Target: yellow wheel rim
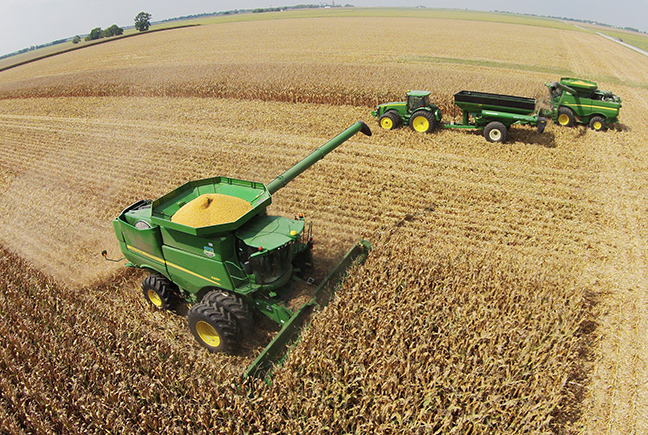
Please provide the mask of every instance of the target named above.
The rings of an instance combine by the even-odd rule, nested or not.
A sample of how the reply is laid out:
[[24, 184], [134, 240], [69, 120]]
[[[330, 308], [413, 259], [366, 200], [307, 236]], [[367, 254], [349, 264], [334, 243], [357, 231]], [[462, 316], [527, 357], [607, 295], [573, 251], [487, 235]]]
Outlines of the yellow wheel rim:
[[220, 346], [221, 339], [217, 331], [208, 323], [204, 321], [200, 321], [196, 323], [196, 330], [199, 336], [208, 346], [216, 348]]
[[393, 123], [391, 119], [387, 117], [384, 117], [380, 122], [381, 127], [388, 130], [392, 129], [393, 125]]
[[150, 301], [157, 307], [162, 307], [162, 301], [160, 297], [154, 290], [150, 289], [147, 294]]
[[412, 123], [413, 126], [415, 131], [420, 132], [426, 132], [429, 128], [429, 121], [423, 116], [419, 116], [415, 117]]
[[567, 125], [569, 122], [569, 116], [564, 114], [560, 114], [558, 118], [558, 123], [563, 126]]
[[595, 130], [600, 130], [602, 127], [602, 123], [600, 121], [596, 121], [593, 125]]

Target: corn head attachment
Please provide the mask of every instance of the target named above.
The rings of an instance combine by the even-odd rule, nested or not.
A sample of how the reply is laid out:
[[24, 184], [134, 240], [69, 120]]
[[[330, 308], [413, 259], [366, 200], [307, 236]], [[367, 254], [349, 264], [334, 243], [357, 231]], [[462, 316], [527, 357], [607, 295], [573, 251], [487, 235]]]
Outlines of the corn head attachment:
[[330, 300], [337, 286], [341, 283], [349, 267], [364, 262], [371, 248], [370, 243], [361, 239], [357, 244], [350, 249], [339, 263], [317, 287], [313, 297], [310, 301], [299, 308], [252, 364], [246, 371], [244, 377], [253, 376], [268, 381], [278, 361], [282, 361], [287, 355], [290, 344], [296, 342], [306, 321], [313, 310], [326, 306]]

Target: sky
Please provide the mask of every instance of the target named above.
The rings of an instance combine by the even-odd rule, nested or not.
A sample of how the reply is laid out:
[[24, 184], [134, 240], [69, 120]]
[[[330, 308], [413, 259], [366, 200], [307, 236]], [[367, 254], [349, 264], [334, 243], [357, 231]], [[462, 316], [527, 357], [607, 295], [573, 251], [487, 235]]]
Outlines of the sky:
[[[248, 9], [322, 3], [315, 0], [284, 1], [279, 0], [70, 0], [0, 0], [0, 55], [8, 54], [25, 48], [79, 35], [87, 35], [94, 27], [107, 28], [114, 24], [120, 27], [132, 26], [136, 15], [142, 11], [150, 13], [152, 22], [189, 15], [239, 9]], [[409, 6], [413, 7], [420, 5], [432, 8], [450, 8], [491, 11], [503, 11], [590, 20], [621, 27], [632, 27], [648, 33], [648, 0], [618, 0], [614, 3], [607, 0], [544, 0], [540, 1], [506, 0], [337, 0], [336, 4], [352, 4], [359, 7], [379, 6], [384, 7]], [[331, 0], [322, 1], [327, 4]]]

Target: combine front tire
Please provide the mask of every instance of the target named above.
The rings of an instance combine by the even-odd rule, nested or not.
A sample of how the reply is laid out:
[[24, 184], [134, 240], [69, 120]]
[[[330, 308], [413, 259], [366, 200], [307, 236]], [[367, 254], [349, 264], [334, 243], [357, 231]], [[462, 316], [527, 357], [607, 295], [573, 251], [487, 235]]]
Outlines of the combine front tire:
[[393, 111], [388, 111], [382, 115], [379, 119], [379, 123], [382, 128], [388, 130], [392, 130], [400, 126], [402, 122], [402, 119], [399, 114]]
[[215, 290], [206, 294], [201, 301], [212, 306], [222, 308], [232, 316], [241, 332], [246, 335], [252, 332], [254, 322], [252, 313], [247, 303], [242, 298], [235, 294], [220, 290]]
[[484, 131], [484, 135], [485, 139], [489, 142], [496, 143], [501, 143], [505, 141], [507, 136], [507, 129], [505, 125], [500, 122], [494, 121], [486, 125]]
[[144, 279], [141, 285], [143, 295], [147, 301], [157, 308], [163, 310], [169, 309], [173, 300], [174, 295], [175, 285], [165, 277], [161, 275], [150, 275]]
[[239, 330], [234, 321], [229, 313], [220, 307], [216, 307], [206, 303], [201, 302], [192, 306], [187, 316], [188, 327], [200, 345], [204, 347], [211, 352], [232, 352], [236, 349], [238, 342]]
[[606, 126], [606, 123], [604, 118], [600, 116], [595, 116], [589, 121], [589, 126], [592, 130], [599, 131], [605, 130]]
[[419, 110], [412, 115], [409, 122], [409, 126], [412, 130], [423, 133], [428, 133], [433, 131], [436, 125], [436, 120], [433, 113], [429, 111], [425, 110]]
[[566, 127], [573, 127], [575, 123], [575, 119], [574, 112], [570, 108], [564, 107], [560, 107], [558, 111], [558, 116], [557, 121], [559, 125]]

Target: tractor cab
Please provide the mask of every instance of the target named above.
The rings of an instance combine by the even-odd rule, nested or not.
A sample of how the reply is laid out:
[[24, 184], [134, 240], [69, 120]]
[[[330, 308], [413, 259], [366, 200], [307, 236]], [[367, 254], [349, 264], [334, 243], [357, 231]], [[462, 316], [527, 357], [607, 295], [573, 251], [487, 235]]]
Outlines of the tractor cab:
[[427, 91], [408, 91], [407, 94], [408, 99], [407, 102], [407, 112], [412, 113], [416, 110], [423, 107], [427, 108], [431, 106], [429, 98], [431, 92]]

